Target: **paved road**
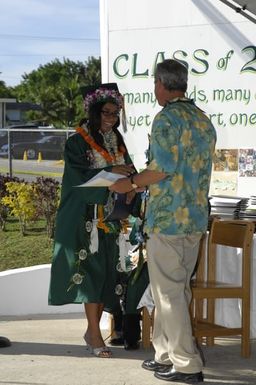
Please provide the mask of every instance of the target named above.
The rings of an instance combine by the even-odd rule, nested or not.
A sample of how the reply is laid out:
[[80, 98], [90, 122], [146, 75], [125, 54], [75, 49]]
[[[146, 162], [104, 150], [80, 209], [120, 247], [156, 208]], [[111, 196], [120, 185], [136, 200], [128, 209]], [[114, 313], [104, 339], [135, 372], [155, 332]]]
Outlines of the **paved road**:
[[[51, 161], [47, 160], [35, 161], [29, 160], [25, 161], [21, 160], [12, 160], [11, 164], [12, 174], [13, 176], [17, 176], [24, 179], [29, 180], [33, 180], [40, 175], [53, 177], [60, 181], [62, 177], [64, 165], [62, 161]], [[0, 158], [0, 173], [10, 173], [10, 167], [9, 160], [7, 159]]]

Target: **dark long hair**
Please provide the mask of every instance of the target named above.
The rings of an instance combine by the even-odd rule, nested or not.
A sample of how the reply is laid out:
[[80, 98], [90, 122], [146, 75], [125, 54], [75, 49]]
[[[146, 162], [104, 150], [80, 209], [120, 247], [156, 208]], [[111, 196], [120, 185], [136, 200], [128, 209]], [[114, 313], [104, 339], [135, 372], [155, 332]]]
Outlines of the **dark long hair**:
[[[102, 109], [106, 103], [110, 103], [115, 105], [119, 107], [114, 98], [108, 98], [103, 101], [92, 104], [89, 109], [88, 116], [88, 127], [90, 134], [93, 138], [97, 144], [104, 148], [103, 136], [100, 134], [101, 122], [101, 113]], [[119, 150], [122, 145], [127, 151], [127, 149], [124, 140], [121, 134], [118, 129], [118, 128], [120, 124], [120, 119], [119, 116], [115, 124], [112, 129], [115, 134], [116, 134], [117, 138], [117, 143]]]

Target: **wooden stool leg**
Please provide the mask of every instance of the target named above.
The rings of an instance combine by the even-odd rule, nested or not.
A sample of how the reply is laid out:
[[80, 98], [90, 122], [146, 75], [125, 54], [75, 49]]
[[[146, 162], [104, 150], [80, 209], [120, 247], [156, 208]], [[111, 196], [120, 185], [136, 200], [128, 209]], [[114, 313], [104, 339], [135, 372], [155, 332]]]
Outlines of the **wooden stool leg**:
[[151, 337], [151, 328], [153, 325], [151, 317], [146, 307], [143, 307], [142, 312], [142, 344], [143, 348], [147, 349], [150, 347], [151, 341], [150, 343]]
[[142, 347], [146, 349], [150, 347], [150, 333], [151, 321], [150, 316], [146, 307], [143, 307], [142, 312]]

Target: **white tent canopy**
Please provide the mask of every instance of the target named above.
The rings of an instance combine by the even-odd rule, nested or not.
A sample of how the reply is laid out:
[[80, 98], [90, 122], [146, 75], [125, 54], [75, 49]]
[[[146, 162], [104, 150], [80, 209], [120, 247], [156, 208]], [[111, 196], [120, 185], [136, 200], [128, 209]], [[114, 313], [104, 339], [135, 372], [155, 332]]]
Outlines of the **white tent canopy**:
[[248, 19], [253, 22], [256, 23], [256, 1], [254, 0], [219, 0], [221, 1], [225, 4], [232, 8], [236, 12], [240, 13], [241, 14]]

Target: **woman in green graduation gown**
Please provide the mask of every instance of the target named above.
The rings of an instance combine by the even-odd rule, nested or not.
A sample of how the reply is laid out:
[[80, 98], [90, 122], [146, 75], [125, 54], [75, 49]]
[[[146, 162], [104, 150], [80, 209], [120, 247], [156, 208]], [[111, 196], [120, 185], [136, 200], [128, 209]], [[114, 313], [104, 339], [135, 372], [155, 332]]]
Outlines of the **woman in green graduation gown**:
[[[121, 229], [121, 222], [104, 220], [107, 210], [111, 211], [112, 198], [107, 187], [76, 187], [90, 179], [102, 170], [127, 176], [135, 171], [121, 135], [117, 128], [120, 123], [119, 114], [123, 103], [122, 98], [115, 84], [107, 84], [88, 92], [85, 97], [85, 109], [88, 115], [88, 122], [75, 130], [78, 131], [67, 140], [64, 153], [65, 165], [62, 184], [61, 200], [57, 215], [54, 250], [52, 263], [49, 296], [49, 305], [61, 305], [71, 303], [84, 303], [86, 317], [88, 325], [84, 337], [88, 349], [96, 356], [106, 358], [111, 356], [111, 352], [104, 343], [100, 329], [100, 321], [103, 310], [114, 309], [120, 299], [114, 294], [118, 274], [116, 268], [119, 256], [118, 240]], [[133, 198], [135, 193], [128, 193], [128, 200]]]

